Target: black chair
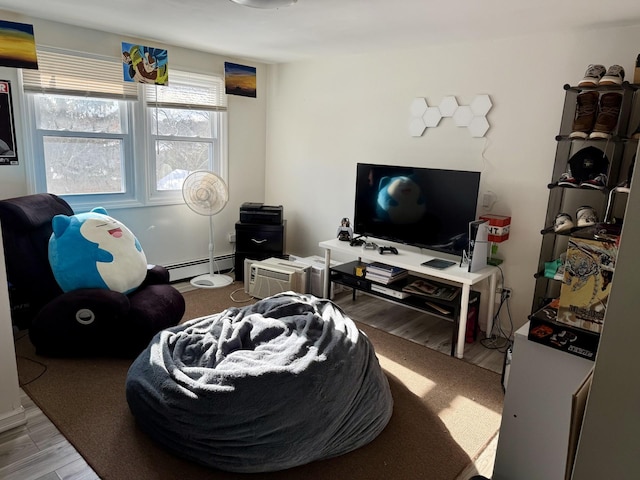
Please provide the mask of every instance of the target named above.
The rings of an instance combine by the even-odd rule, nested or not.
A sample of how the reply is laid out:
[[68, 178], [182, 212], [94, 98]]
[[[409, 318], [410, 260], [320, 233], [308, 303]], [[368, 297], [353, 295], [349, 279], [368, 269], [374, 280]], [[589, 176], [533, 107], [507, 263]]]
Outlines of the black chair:
[[48, 258], [48, 244], [52, 231], [51, 219], [57, 214], [74, 215], [73, 211], [64, 199], [52, 194], [35, 194], [0, 201], [0, 224], [2, 229], [12, 321], [20, 329], [29, 329], [29, 336], [38, 354], [52, 356], [97, 356], [136, 357], [158, 331], [178, 324], [184, 314], [185, 304], [183, 296], [169, 284], [169, 274], [166, 268], [157, 265], [149, 268], [144, 282], [133, 293], [126, 294], [103, 289], [80, 289], [64, 293], [55, 280]]

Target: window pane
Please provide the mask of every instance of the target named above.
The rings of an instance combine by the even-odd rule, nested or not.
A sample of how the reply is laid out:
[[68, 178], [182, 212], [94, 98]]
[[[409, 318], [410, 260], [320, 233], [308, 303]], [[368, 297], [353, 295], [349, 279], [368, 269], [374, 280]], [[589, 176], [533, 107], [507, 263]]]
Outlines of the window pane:
[[124, 189], [124, 166], [122, 156], [122, 141], [118, 139], [80, 138], [45, 136], [43, 140], [47, 187], [48, 192], [61, 195], [77, 194], [122, 193]]
[[188, 174], [196, 170], [210, 169], [210, 158], [212, 150], [212, 142], [164, 141], [156, 141], [156, 168], [157, 190], [180, 190], [184, 180]]
[[152, 134], [157, 135], [179, 137], [189, 137], [212, 138], [212, 112], [200, 110], [161, 108], [151, 108], [151, 126]]
[[119, 134], [125, 132], [126, 124], [121, 118], [127, 113], [122, 111], [120, 102], [116, 100], [101, 99], [54, 95], [35, 95], [37, 129], [50, 130], [84, 132], [98, 132]]

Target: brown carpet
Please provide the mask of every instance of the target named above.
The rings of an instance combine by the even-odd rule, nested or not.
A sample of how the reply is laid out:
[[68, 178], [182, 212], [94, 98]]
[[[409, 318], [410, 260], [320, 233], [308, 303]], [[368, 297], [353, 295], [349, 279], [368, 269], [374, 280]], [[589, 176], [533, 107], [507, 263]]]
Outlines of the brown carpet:
[[[37, 356], [27, 336], [16, 342], [20, 382], [27, 393], [77, 449], [101, 477], [108, 480], [142, 480], [197, 479], [208, 480], [245, 479], [324, 480], [334, 478], [361, 480], [418, 479], [453, 480], [482, 451], [499, 429], [503, 397], [499, 375], [362, 324], [357, 324], [371, 339], [383, 367], [388, 375], [394, 399], [394, 413], [386, 429], [371, 443], [349, 454], [284, 471], [258, 475], [236, 474], [211, 470], [178, 458], [157, 446], [137, 428], [126, 403], [124, 385], [130, 361], [109, 359], [56, 359]], [[184, 320], [217, 312], [231, 305], [244, 305], [249, 302], [235, 304], [230, 297], [246, 299], [240, 282], [221, 289], [198, 290], [185, 293], [187, 308]], [[45, 370], [29, 358], [47, 365]]]

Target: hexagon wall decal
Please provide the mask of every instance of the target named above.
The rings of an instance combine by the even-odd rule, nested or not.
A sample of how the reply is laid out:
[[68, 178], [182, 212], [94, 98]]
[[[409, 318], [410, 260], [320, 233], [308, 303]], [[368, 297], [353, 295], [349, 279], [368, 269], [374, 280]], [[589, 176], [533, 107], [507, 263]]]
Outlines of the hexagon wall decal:
[[410, 106], [411, 117], [420, 117], [424, 114], [427, 109], [427, 103], [425, 98], [415, 98], [412, 102]]
[[478, 95], [471, 101], [470, 107], [475, 117], [476, 116], [486, 116], [492, 106], [492, 103], [488, 95]]
[[452, 117], [458, 107], [457, 99], [453, 96], [444, 96], [439, 105], [439, 110], [443, 117]]
[[454, 123], [459, 127], [464, 127], [468, 126], [474, 116], [472, 110], [469, 106], [459, 106], [453, 116]]
[[410, 114], [409, 131], [411, 136], [416, 137], [422, 136], [426, 128], [437, 127], [444, 117], [452, 117], [456, 126], [467, 127], [472, 137], [483, 137], [489, 129], [489, 124], [486, 118], [487, 114], [492, 107], [492, 103], [489, 95], [483, 94], [474, 97], [470, 105], [466, 106], [458, 104], [455, 96], [444, 96], [438, 106], [429, 106], [425, 97], [418, 97], [412, 100], [410, 107]]
[[422, 117], [427, 128], [428, 127], [437, 127], [442, 118], [442, 116], [438, 107], [428, 107], [426, 111]]
[[489, 124], [485, 116], [474, 116], [471, 121], [467, 127], [471, 134], [471, 136], [476, 138], [483, 137], [489, 128]]
[[426, 127], [425, 123], [421, 117], [411, 118], [409, 125], [409, 129], [411, 137], [421, 137]]

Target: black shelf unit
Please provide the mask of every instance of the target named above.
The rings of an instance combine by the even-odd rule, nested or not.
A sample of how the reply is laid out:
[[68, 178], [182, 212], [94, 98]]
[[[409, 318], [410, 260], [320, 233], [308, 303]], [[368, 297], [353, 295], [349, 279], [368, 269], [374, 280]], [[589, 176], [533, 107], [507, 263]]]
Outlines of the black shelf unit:
[[[353, 289], [353, 297], [355, 301], [357, 289], [359, 290], [395, 303], [428, 313], [433, 316], [453, 322], [453, 328], [451, 348], [451, 355], [454, 356], [457, 339], [460, 308], [460, 296], [461, 288], [456, 286], [458, 293], [453, 299], [448, 300], [416, 295], [411, 295], [405, 298], [399, 298], [372, 289], [372, 285], [378, 285], [401, 293], [403, 287], [421, 277], [410, 275], [402, 279], [389, 284], [383, 284], [355, 275], [355, 267], [363, 262], [354, 261], [335, 266], [330, 269], [330, 281]], [[469, 305], [480, 305], [480, 293], [471, 289], [469, 297]], [[426, 303], [431, 302], [451, 312], [445, 315]], [[477, 337], [478, 329], [478, 322], [476, 317], [474, 336], [474, 341]], [[451, 285], [446, 284], [429, 279], [430, 283], [446, 285], [451, 288]]]
[[[615, 187], [626, 179], [638, 145], [638, 140], [630, 137], [640, 122], [638, 107], [638, 92], [640, 85], [624, 82], [618, 86], [579, 87], [564, 84], [565, 98], [559, 133], [556, 137], [557, 145], [551, 183], [548, 183], [549, 197], [544, 227], [541, 231], [542, 239], [537, 270], [534, 274], [535, 284], [531, 313], [538, 311], [559, 295], [562, 281], [544, 276], [545, 263], [553, 261], [566, 251], [570, 236], [582, 229], [577, 227], [565, 232], [558, 233], [554, 232], [553, 226], [556, 215], [562, 212], [568, 213], [575, 219], [574, 213], [579, 206], [588, 205], [596, 210], [599, 221], [606, 223], [622, 223], [626, 202], [625, 195], [616, 195], [626, 191]], [[616, 128], [609, 139], [590, 139], [570, 138], [576, 111], [577, 98], [580, 93], [594, 90], [600, 92], [620, 92], [623, 96]], [[608, 182], [603, 190], [588, 188], [558, 186], [558, 180], [562, 173], [566, 172], [569, 160], [576, 152], [588, 146], [593, 146], [602, 150], [609, 157]]]

